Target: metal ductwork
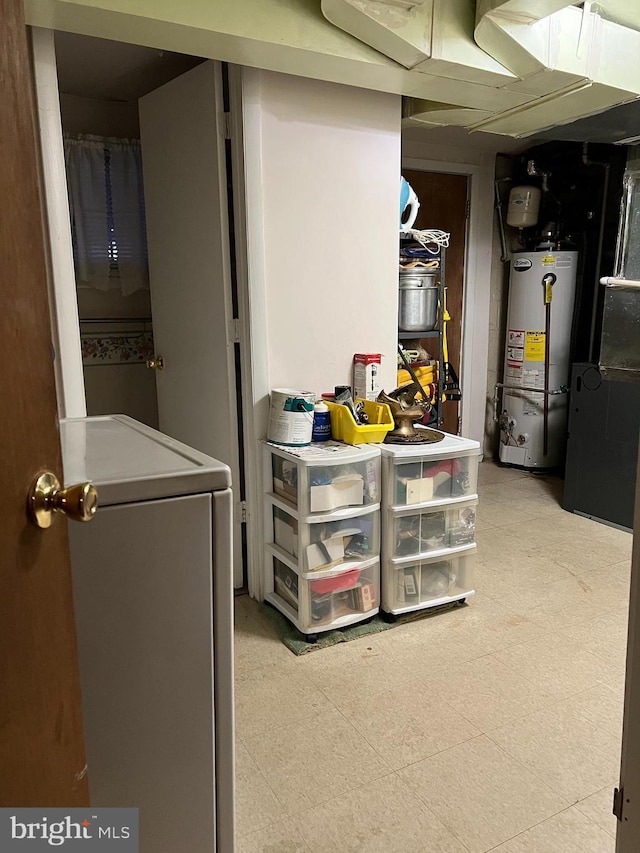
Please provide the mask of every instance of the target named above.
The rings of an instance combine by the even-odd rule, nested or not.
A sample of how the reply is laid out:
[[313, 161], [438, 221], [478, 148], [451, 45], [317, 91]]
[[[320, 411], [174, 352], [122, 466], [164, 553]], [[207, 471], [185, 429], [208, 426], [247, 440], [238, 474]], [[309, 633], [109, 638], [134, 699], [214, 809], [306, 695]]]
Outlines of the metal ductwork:
[[640, 6], [637, 15], [637, 30], [602, 17], [587, 1], [580, 7], [558, 0], [545, 0], [527, 4], [536, 12], [526, 11], [527, 0], [479, 0], [475, 36], [478, 44], [508, 66], [521, 80], [509, 86], [510, 90], [532, 95], [532, 100], [524, 105], [476, 123], [473, 128], [519, 136], [526, 135], [553, 125], [563, 124], [636, 98], [640, 95]]
[[[331, 22], [415, 73], [435, 77], [433, 99], [407, 99], [404, 118], [430, 125], [454, 125], [513, 136], [525, 136], [609, 109], [640, 97], [640, 3], [616, 0], [575, 4], [561, 0], [456, 0], [322, 0], [322, 11]], [[438, 78], [495, 89], [496, 103], [476, 104], [459, 96], [453, 104], [437, 86]]]
[[419, 72], [499, 88], [506, 83], [517, 81], [516, 76], [477, 45], [473, 36], [475, 24], [475, 3], [471, 0], [322, 0], [322, 12], [329, 21], [409, 69]]

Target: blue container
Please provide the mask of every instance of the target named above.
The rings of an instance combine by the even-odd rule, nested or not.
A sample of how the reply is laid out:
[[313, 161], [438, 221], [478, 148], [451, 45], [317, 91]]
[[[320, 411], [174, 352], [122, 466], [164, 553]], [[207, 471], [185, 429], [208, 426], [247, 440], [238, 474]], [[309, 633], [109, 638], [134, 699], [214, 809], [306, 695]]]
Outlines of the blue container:
[[312, 434], [312, 442], [318, 442], [326, 441], [331, 439], [331, 422], [329, 408], [325, 403], [320, 402], [315, 404], [314, 409], [314, 416]]

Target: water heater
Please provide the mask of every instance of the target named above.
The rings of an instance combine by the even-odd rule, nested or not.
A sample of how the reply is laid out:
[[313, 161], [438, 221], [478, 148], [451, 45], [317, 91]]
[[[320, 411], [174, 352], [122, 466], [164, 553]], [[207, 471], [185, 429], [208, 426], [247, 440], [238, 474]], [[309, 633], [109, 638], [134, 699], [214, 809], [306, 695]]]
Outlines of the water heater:
[[504, 370], [504, 386], [500, 419], [500, 459], [503, 463], [529, 468], [550, 468], [563, 463], [566, 443], [567, 393], [544, 394], [536, 388], [559, 392], [569, 384], [570, 364], [570, 344], [574, 304], [578, 252], [545, 250], [514, 254], [511, 264]]

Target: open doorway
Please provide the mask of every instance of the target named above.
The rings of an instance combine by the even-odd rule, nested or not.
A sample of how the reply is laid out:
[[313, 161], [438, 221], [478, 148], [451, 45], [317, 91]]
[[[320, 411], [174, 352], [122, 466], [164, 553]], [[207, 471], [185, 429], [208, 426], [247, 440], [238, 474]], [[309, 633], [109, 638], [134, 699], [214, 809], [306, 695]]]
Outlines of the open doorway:
[[[74, 243], [74, 257], [87, 415], [97, 415], [121, 412], [158, 429], [158, 414], [155, 372], [145, 365], [153, 353], [152, 308], [146, 249], [138, 98], [192, 68], [201, 59], [57, 31], [55, 39], [61, 114]], [[126, 284], [117, 262], [118, 248], [136, 268]], [[123, 190], [114, 196], [113, 186]], [[117, 233], [113, 236], [114, 216]]]
[[[421, 204], [414, 227], [421, 229], [439, 229], [450, 233], [450, 242], [447, 251], [446, 280], [446, 308], [449, 318], [444, 325], [443, 345], [447, 350], [444, 354], [444, 361], [450, 365], [451, 377], [460, 377], [463, 322], [465, 265], [468, 213], [468, 176], [463, 174], [452, 174], [403, 168], [402, 173], [417, 194]], [[455, 399], [447, 399], [442, 403], [443, 425], [446, 432], [459, 435], [461, 431], [460, 403]], [[438, 347], [438, 339], [431, 338], [424, 342], [430, 347]], [[434, 351], [429, 353], [437, 360], [439, 353]]]
[[87, 415], [125, 413], [230, 465], [237, 509], [234, 527], [234, 587], [246, 586], [242, 416], [237, 279], [234, 266], [236, 230], [233, 226], [231, 163], [223, 126], [228, 108], [228, 77], [220, 63], [132, 45], [58, 32], [55, 39], [71, 217]]

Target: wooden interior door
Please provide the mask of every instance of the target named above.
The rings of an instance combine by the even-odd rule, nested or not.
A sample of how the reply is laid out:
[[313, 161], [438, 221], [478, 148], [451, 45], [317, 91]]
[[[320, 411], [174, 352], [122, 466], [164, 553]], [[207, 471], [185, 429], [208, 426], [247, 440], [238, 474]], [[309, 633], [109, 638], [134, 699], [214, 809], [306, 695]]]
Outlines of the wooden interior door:
[[66, 523], [63, 518], [46, 531], [32, 526], [27, 517], [27, 496], [34, 477], [43, 470], [52, 470], [62, 481], [62, 471], [47, 294], [45, 245], [38, 175], [31, 72], [22, 0], [0, 0], [0, 137], [3, 146], [0, 161], [0, 242], [1, 264], [0, 358], [2, 365], [2, 429], [0, 445], [2, 480], [0, 495], [0, 806], [44, 806], [70, 807], [88, 805], [76, 643]]
[[[467, 221], [467, 176], [403, 169], [402, 173], [416, 193], [420, 202], [420, 207], [415, 227], [419, 229], [441, 229], [451, 233], [450, 244], [446, 254], [446, 272], [447, 306], [451, 319], [447, 326], [448, 356], [458, 376], [460, 377], [463, 306], [463, 292]], [[459, 420], [459, 403], [454, 401], [448, 401], [443, 405], [444, 430], [457, 435]], [[437, 348], [437, 343], [432, 339], [425, 341], [426, 349]]]

